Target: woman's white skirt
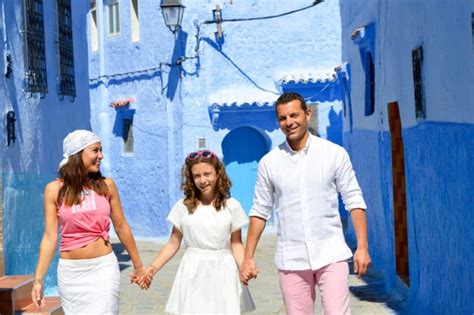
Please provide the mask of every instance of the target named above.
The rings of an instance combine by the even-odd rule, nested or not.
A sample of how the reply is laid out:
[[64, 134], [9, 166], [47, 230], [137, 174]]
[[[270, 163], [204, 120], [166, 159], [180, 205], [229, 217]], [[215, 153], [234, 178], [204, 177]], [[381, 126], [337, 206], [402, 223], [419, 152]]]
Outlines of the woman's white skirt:
[[114, 252], [97, 258], [72, 260], [68, 259], [59, 259], [58, 268], [58, 289], [61, 302], [65, 314], [118, 314], [119, 310], [120, 282], [120, 272], [118, 262]]
[[247, 287], [240, 282], [238, 268], [234, 258], [230, 250], [206, 250], [188, 247], [183, 257], [177, 272], [165, 310], [167, 313], [180, 314], [238, 314], [256, 309]]

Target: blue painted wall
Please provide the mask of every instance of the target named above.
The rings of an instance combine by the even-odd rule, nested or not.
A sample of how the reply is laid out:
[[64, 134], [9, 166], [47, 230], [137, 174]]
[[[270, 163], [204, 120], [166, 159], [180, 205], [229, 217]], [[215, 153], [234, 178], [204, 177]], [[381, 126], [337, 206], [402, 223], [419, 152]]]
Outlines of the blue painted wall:
[[[321, 79], [319, 73], [331, 71], [341, 62], [340, 27], [339, 5], [337, 1], [328, 1], [296, 14], [269, 20], [248, 21], [223, 24], [224, 37], [221, 41], [215, 38], [216, 24], [201, 24], [212, 17], [212, 12], [218, 3], [225, 19], [269, 16], [301, 8], [314, 3], [306, 0], [286, 1], [275, 7], [273, 0], [243, 1], [215, 1], [184, 1], [185, 9], [181, 32], [173, 34], [164, 26], [159, 1], [138, 1], [140, 25], [140, 40], [132, 43], [130, 21], [130, 1], [120, 1], [121, 33], [110, 37], [107, 33], [107, 15], [103, 0], [98, 2], [99, 50], [90, 54], [89, 61], [92, 127], [104, 140], [105, 159], [102, 170], [116, 179], [126, 214], [136, 235], [140, 237], [161, 237], [167, 235], [170, 226], [165, 219], [170, 208], [182, 194], [179, 189], [181, 166], [187, 153], [198, 149], [198, 138], [206, 138], [206, 147], [228, 162], [228, 168], [234, 180], [233, 192], [248, 207], [253, 195], [253, 177], [255, 165], [262, 154], [285, 139], [277, 127], [273, 104], [282, 90], [282, 80], [290, 75], [304, 85]], [[114, 133], [116, 110], [108, 104], [129, 98], [135, 98], [128, 108], [135, 110], [133, 123], [134, 149], [132, 154], [123, 152], [123, 138]], [[227, 150], [225, 141], [244, 131], [260, 130], [241, 141], [232, 141], [232, 145], [244, 152], [244, 148], [256, 155], [244, 163], [237, 162], [242, 156]], [[327, 104], [326, 111], [321, 117], [324, 135], [329, 124]], [[184, 56], [192, 58], [177, 66], [176, 61]], [[196, 53], [196, 34], [201, 39]], [[220, 114], [214, 115], [212, 109], [215, 104]], [[198, 35], [194, 20], [200, 27]], [[307, 91], [311, 97], [311, 86]]]
[[[474, 310], [474, 270], [471, 265], [474, 257], [474, 234], [471, 229], [474, 218], [470, 206], [474, 200], [472, 196], [474, 168], [470, 160], [474, 146], [474, 93], [470, 87], [474, 86], [474, 67], [471, 17], [474, 7], [473, 1], [436, 1], [436, 5], [429, 1], [340, 1], [342, 29], [342, 60], [350, 64], [350, 91], [351, 115], [344, 116], [344, 145], [349, 151], [368, 205], [369, 245], [374, 265], [384, 272], [385, 290], [406, 299], [402, 314], [471, 314]], [[407, 214], [410, 286], [405, 286], [396, 274], [394, 241], [394, 213], [392, 185], [391, 138], [389, 127], [387, 104], [395, 101], [399, 104], [404, 145], [407, 206]], [[358, 29], [372, 23], [375, 27], [374, 57], [375, 63], [375, 113], [366, 117], [365, 108], [366, 99], [365, 72], [360, 56], [360, 45], [352, 41], [351, 34]], [[424, 52], [423, 75], [426, 107], [426, 119], [417, 119], [415, 113], [412, 61], [411, 51], [422, 44]], [[350, 226], [350, 236], [354, 239], [354, 232]]]
[[[84, 26], [89, 3], [78, 1], [72, 1], [73, 43], [74, 49], [76, 90], [77, 96], [72, 102], [68, 96], [61, 100], [58, 94], [57, 85], [56, 33], [55, 0], [44, 0], [44, 19], [48, 91], [42, 99], [39, 94], [24, 93], [25, 68], [24, 64], [23, 21], [22, 2], [0, 0], [1, 16], [0, 32], [3, 40], [0, 50], [0, 54], [2, 74], [0, 78], [1, 113], [2, 173], [3, 220], [5, 267], [6, 274], [33, 274], [35, 267], [44, 224], [43, 195], [44, 184], [56, 177], [57, 166], [62, 156], [62, 140], [67, 133], [77, 128], [90, 129], [90, 115], [87, 67], [82, 66], [87, 63], [87, 35]], [[5, 114], [11, 110], [15, 111], [17, 120], [15, 125], [17, 140], [10, 146], [6, 145], [5, 124]], [[54, 260], [46, 279], [47, 293], [53, 292], [56, 284], [56, 260]], [[12, 73], [8, 79], [3, 75], [5, 56], [8, 51], [12, 57]]]

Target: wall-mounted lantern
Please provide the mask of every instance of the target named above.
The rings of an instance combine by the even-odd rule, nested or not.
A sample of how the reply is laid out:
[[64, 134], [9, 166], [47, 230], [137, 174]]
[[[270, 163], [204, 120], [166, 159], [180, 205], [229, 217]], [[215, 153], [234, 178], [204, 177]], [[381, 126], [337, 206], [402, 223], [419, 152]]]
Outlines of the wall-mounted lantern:
[[181, 0], [162, 0], [161, 7], [165, 24], [174, 34], [181, 27], [182, 19], [184, 11], [185, 6], [183, 5]]
[[16, 122], [15, 114], [13, 111], [9, 111], [6, 116], [7, 128], [7, 145], [10, 146], [16, 140], [15, 129], [15, 120]]

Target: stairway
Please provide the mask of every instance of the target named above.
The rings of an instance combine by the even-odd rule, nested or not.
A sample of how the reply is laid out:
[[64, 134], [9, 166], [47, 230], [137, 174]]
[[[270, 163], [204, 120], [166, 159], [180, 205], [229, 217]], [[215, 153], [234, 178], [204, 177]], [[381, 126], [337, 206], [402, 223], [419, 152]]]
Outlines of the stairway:
[[46, 297], [46, 306], [39, 308], [34, 305], [31, 300], [31, 292], [33, 284], [33, 276], [29, 275], [24, 275], [20, 276], [0, 276], [0, 315], [8, 315], [29, 314], [44, 315], [48, 314], [55, 315], [60, 315], [64, 314], [61, 307], [59, 297]]

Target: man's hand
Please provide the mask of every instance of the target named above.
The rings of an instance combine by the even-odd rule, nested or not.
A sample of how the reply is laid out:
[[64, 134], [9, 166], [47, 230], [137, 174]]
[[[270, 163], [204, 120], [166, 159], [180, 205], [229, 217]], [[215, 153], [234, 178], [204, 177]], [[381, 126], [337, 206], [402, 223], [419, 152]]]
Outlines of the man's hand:
[[353, 260], [354, 266], [354, 271], [358, 276], [358, 278], [361, 278], [367, 271], [371, 263], [371, 259], [369, 255], [368, 250], [365, 248], [358, 249], [355, 252]]
[[257, 278], [257, 274], [259, 273], [259, 269], [257, 267], [253, 258], [245, 258], [241, 266], [240, 267], [240, 279], [243, 284], [248, 285], [248, 281], [253, 278]]

